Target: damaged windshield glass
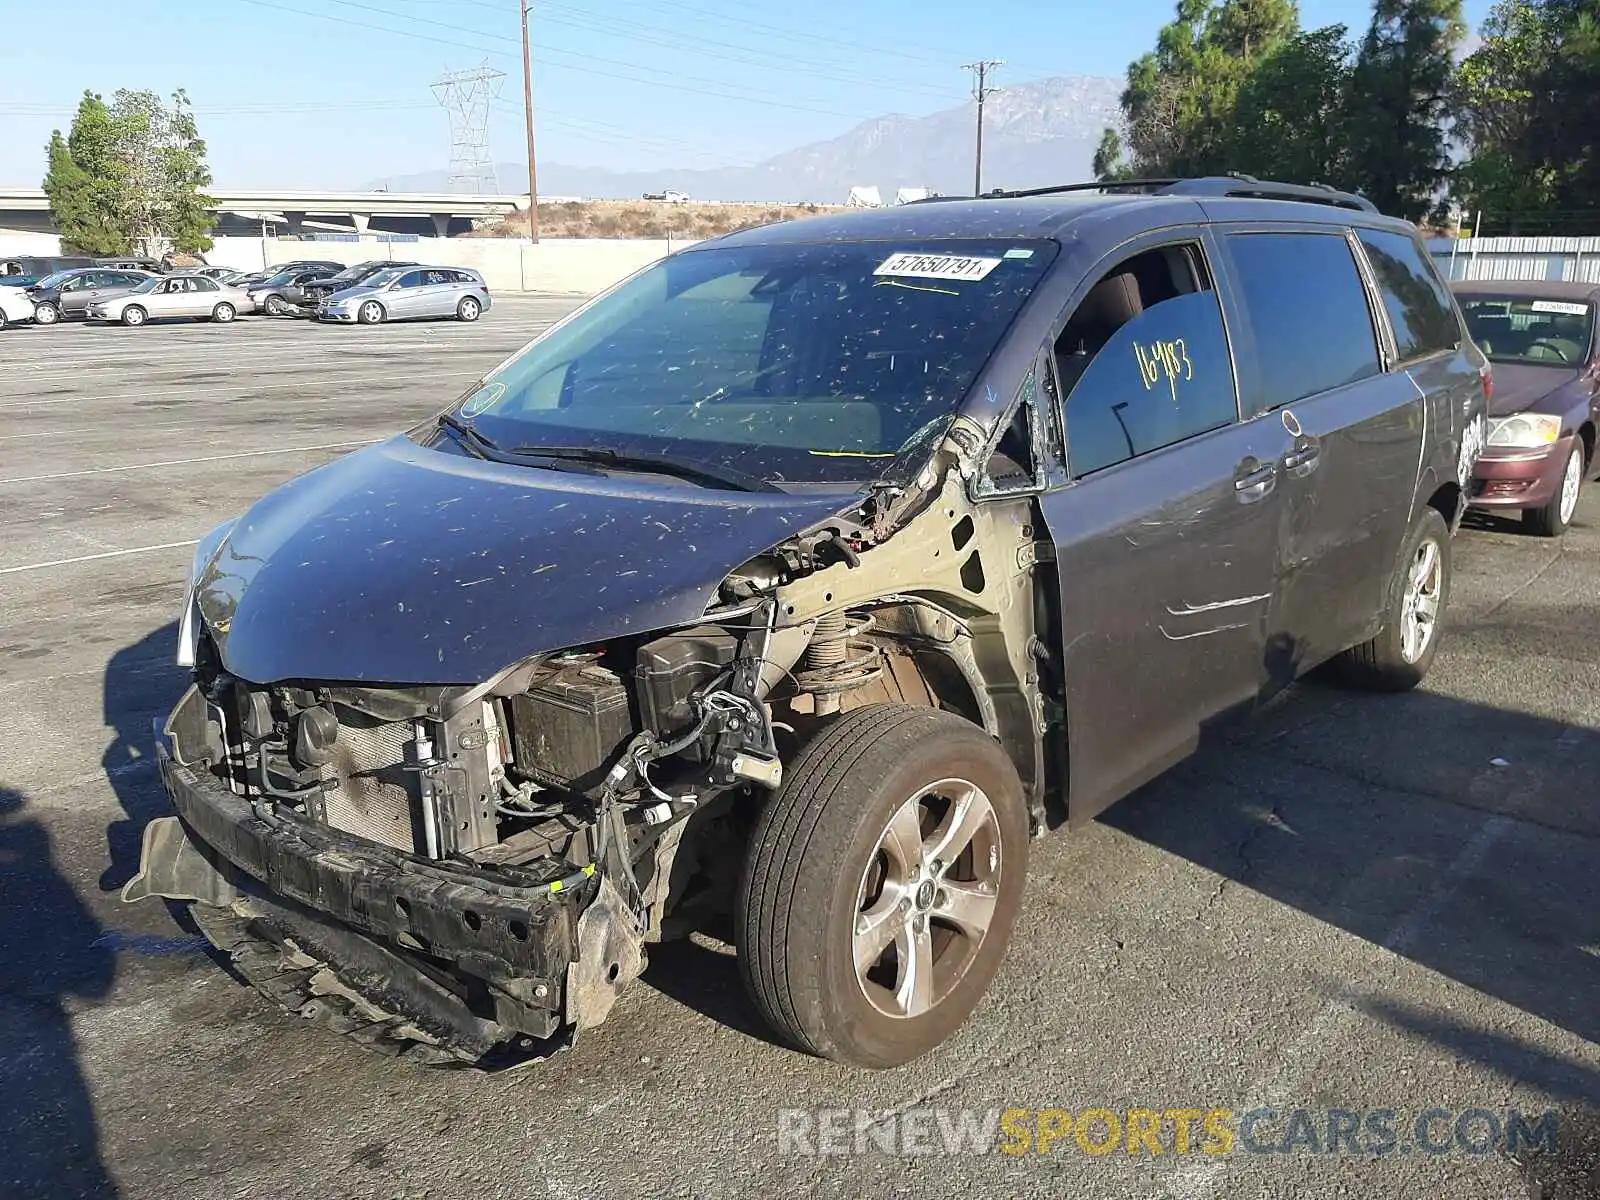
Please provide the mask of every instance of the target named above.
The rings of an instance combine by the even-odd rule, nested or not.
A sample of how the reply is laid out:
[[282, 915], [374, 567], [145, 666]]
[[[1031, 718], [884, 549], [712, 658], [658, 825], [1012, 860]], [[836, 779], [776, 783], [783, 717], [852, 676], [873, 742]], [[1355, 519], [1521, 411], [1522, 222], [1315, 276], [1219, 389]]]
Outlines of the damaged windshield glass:
[[1056, 254], [1048, 241], [945, 240], [941, 241], [758, 245], [690, 251], [665, 260], [585, 309], [483, 379], [455, 411], [496, 444], [606, 449], [620, 456], [694, 463], [726, 477], [795, 482], [863, 481], [877, 478], [908, 442], [958, 405]]

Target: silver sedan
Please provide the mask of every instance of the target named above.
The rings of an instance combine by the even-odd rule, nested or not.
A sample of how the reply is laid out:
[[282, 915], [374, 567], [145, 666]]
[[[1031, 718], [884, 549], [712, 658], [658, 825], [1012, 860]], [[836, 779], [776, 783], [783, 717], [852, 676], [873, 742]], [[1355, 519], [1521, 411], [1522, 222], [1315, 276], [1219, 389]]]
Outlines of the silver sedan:
[[147, 321], [172, 318], [202, 318], [222, 323], [231, 322], [238, 314], [254, 312], [255, 304], [247, 293], [205, 276], [189, 274], [150, 279], [128, 293], [95, 301], [86, 310], [86, 318], [93, 322], [117, 322], [130, 327], [143, 326]]

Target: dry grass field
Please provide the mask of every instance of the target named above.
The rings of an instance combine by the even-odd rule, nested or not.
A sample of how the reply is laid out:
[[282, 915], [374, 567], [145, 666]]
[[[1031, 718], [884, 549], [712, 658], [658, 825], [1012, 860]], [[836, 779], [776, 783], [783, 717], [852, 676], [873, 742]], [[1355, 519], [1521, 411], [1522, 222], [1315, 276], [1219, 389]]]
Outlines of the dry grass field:
[[[565, 238], [706, 238], [754, 226], [838, 210], [837, 206], [807, 205], [672, 203], [657, 201], [593, 201], [540, 204], [540, 237]], [[527, 237], [527, 214], [517, 213], [479, 232], [490, 236]]]

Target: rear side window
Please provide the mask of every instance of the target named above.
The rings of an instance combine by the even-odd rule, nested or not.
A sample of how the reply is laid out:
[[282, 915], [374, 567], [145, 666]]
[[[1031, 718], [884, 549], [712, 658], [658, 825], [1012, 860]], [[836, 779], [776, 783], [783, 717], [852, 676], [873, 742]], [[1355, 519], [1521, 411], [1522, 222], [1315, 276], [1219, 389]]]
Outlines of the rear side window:
[[1254, 339], [1262, 390], [1260, 406], [1275, 408], [1380, 374], [1381, 368], [1371, 310], [1349, 242], [1342, 233], [1251, 233], [1230, 235], [1227, 241]]
[[1461, 334], [1449, 293], [1416, 240], [1403, 234], [1364, 229], [1357, 231], [1373, 269], [1395, 336], [1399, 358], [1401, 362], [1458, 346]]
[[1197, 246], [1175, 246], [1144, 252], [1110, 270], [1087, 294], [1057, 340], [1054, 354], [1064, 394], [1069, 466], [1080, 477], [1232, 423], [1237, 417], [1237, 396], [1227, 338], [1218, 301], [1205, 275]]

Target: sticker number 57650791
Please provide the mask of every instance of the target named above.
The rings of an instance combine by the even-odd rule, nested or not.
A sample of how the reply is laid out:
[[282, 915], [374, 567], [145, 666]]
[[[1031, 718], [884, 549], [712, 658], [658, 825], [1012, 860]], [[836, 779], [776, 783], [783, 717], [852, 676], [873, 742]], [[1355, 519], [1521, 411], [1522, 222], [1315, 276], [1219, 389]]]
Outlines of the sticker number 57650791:
[[874, 275], [949, 280], [981, 280], [1002, 262], [1000, 258], [927, 254], [901, 252], [890, 256], [873, 271]]

